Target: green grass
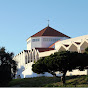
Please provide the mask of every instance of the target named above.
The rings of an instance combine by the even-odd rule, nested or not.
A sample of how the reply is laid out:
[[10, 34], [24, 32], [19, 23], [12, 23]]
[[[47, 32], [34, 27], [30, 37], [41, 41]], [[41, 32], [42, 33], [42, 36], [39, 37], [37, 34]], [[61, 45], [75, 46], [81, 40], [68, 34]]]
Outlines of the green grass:
[[[63, 85], [60, 79], [60, 76], [59, 78], [53, 77], [36, 77], [32, 78], [28, 78], [20, 79], [15, 79], [11, 81], [8, 85], [8, 86], [13, 87], [63, 87]], [[66, 85], [64, 86], [69, 87], [75, 87], [73, 86], [82, 87], [88, 87], [88, 76], [70, 76], [66, 77]]]

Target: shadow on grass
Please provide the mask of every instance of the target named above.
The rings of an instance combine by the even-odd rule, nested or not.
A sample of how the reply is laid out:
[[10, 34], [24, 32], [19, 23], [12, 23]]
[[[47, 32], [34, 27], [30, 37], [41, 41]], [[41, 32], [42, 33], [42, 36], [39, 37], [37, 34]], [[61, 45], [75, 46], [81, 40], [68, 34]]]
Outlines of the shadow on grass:
[[67, 76], [66, 79], [66, 85], [63, 86], [63, 82], [62, 84], [60, 76], [59, 78], [55, 77], [39, 77], [29, 78], [19, 79], [15, 79], [10, 82], [8, 86], [17, 87], [88, 87], [88, 76]]
[[10, 82], [8, 86], [13, 86], [13, 87], [17, 86], [20, 87], [18, 86], [23, 87], [42, 87], [48, 84], [57, 83], [55, 82], [60, 82], [60, 78], [54, 77], [33, 77], [35, 78], [30, 78], [18, 79], [14, 79], [14, 80]]

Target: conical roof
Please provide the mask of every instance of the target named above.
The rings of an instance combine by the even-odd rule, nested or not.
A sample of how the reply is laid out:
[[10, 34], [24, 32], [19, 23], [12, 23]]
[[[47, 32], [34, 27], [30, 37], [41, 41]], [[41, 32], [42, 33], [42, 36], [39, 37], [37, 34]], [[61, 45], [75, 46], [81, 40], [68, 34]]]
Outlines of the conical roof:
[[70, 37], [54, 29], [48, 26], [45, 28], [33, 35], [30, 37], [37, 37], [42, 36], [46, 36], [59, 37], [66, 37], [70, 38]]

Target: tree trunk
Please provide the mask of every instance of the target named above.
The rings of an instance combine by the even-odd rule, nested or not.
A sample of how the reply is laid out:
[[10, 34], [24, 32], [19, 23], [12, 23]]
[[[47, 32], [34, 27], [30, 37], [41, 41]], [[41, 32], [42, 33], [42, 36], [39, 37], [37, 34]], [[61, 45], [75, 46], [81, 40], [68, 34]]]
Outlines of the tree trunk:
[[62, 78], [63, 84], [64, 86], [65, 84], [65, 79], [66, 71], [64, 71], [63, 74]]
[[56, 74], [54, 72], [53, 76], [56, 77]]

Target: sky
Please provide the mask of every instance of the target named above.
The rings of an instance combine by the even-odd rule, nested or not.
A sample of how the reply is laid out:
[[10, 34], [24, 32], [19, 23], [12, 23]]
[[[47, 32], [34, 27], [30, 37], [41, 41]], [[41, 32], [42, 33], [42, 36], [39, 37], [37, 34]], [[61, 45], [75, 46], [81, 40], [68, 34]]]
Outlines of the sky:
[[72, 38], [81, 36], [86, 35], [88, 34], [88, 0], [0, 0], [0, 47], [5, 47], [8, 52], [13, 52], [15, 55], [21, 52], [22, 51], [27, 49], [27, 45], [26, 40], [27, 39], [31, 36], [44, 28], [48, 25], [48, 21], [46, 20], [50, 20], [49, 23], [50, 27], [51, 27], [71, 37]]

